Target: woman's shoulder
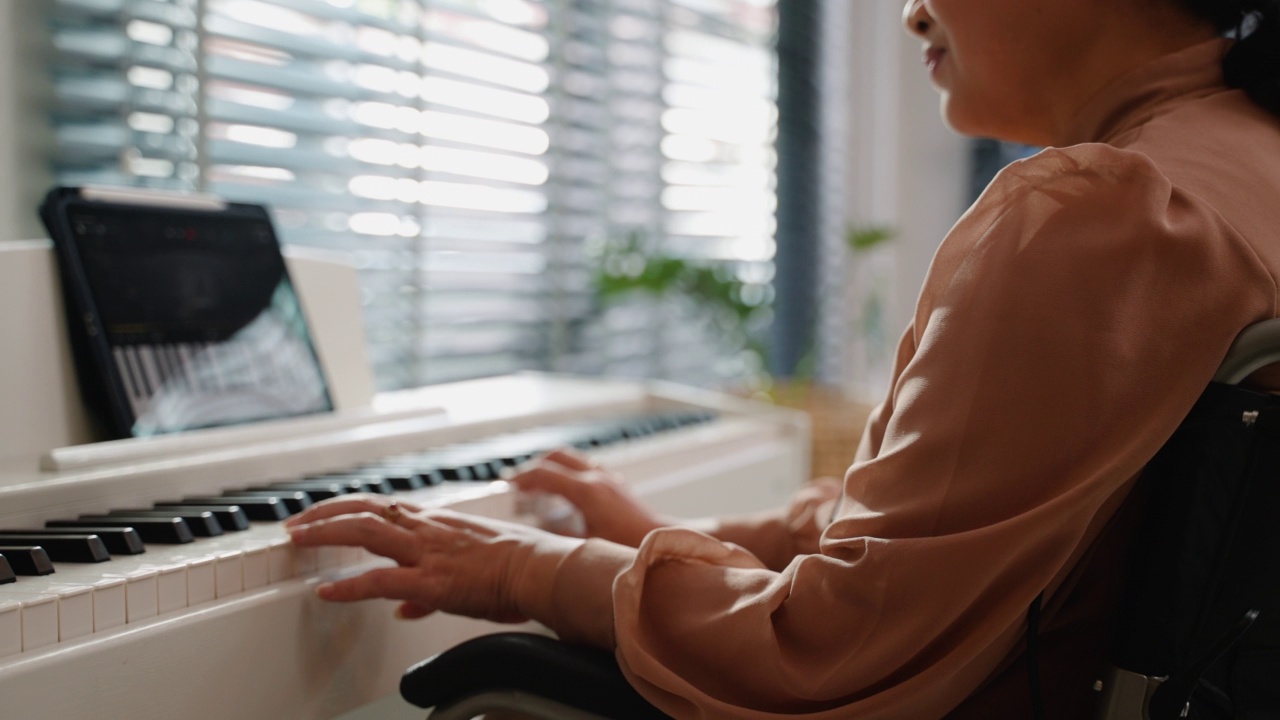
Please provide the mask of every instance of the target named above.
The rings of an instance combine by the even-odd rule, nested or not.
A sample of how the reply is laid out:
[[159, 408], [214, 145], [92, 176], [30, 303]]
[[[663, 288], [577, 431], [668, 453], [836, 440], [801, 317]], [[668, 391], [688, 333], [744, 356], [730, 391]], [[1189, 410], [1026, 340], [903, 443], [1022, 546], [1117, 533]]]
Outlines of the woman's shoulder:
[[1214, 205], [1172, 179], [1153, 158], [1143, 152], [1096, 143], [1048, 149], [1005, 167], [996, 177], [953, 231], [966, 235], [980, 234], [988, 239], [1012, 241], [1021, 250], [1035, 243], [1070, 239], [1071, 251], [1086, 256], [1092, 250], [1109, 255], [1122, 245], [1193, 241], [1207, 251], [1217, 243], [1204, 243], [1211, 238], [1237, 234]]
[[1102, 143], [1086, 143], [1065, 147], [1051, 147], [1008, 165], [998, 173], [980, 200], [1011, 199], [1030, 192], [1069, 191], [1082, 195], [1107, 191], [1119, 184], [1129, 185], [1135, 183], [1165, 187], [1170, 186], [1170, 181], [1149, 156], [1141, 152], [1117, 147]]
[[1045, 236], [1057, 238], [1080, 234], [1087, 239], [1072, 242], [1077, 250], [1083, 250], [1088, 237], [1098, 237], [1097, 227], [1110, 225], [1107, 244], [1113, 246], [1118, 241], [1114, 228], [1125, 227], [1125, 237], [1137, 239], [1148, 234], [1144, 229], [1163, 225], [1173, 189], [1169, 179], [1143, 154], [1102, 144], [1084, 144], [1061, 148], [1047, 148], [1027, 158], [1013, 162], [1000, 171], [952, 231], [947, 243], [964, 255], [976, 247], [993, 243], [1010, 244], [1022, 251]]
[[1232, 272], [1248, 265], [1251, 273], [1259, 268], [1258, 258], [1214, 205], [1169, 178], [1156, 161], [1142, 152], [1101, 144], [1085, 144], [1047, 149], [1004, 168], [955, 228], [938, 254], [944, 265], [957, 268], [981, 255], [988, 262], [1004, 262], [1030, 272], [1056, 272], [1070, 266], [1080, 272], [1100, 265], [1142, 263], [1154, 266], [1186, 265]]

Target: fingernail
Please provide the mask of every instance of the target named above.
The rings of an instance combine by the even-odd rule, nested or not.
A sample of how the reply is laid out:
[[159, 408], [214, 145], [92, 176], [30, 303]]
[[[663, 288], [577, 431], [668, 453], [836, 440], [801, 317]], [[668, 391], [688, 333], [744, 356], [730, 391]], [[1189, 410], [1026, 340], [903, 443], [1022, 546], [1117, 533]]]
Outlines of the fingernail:
[[327, 599], [330, 594], [333, 587], [333, 583], [324, 583], [317, 586], [314, 590], [314, 594], [321, 599]]
[[398, 606], [394, 613], [394, 617], [399, 620], [403, 620], [407, 619], [404, 606]]

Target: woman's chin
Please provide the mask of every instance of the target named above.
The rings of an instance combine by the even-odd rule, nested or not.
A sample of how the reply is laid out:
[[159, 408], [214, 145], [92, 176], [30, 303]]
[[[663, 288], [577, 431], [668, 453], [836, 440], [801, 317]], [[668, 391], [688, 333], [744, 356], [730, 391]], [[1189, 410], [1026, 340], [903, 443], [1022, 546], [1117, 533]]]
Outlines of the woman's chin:
[[942, 120], [947, 127], [958, 134], [975, 137], [981, 137], [988, 136], [985, 123], [968, 112], [962, 103], [957, 103], [953, 95], [947, 91], [943, 91], [940, 100], [940, 112]]
[[964, 136], [986, 138], [1032, 145], [1045, 145], [1045, 141], [1039, 138], [1042, 133], [1038, 133], [1027, 123], [1020, 123], [1012, 116], [993, 114], [990, 110], [999, 106], [994, 105], [985, 112], [979, 112], [972, 104], [958, 103], [953, 95], [944, 92], [941, 99], [940, 110], [943, 122], [952, 131]]

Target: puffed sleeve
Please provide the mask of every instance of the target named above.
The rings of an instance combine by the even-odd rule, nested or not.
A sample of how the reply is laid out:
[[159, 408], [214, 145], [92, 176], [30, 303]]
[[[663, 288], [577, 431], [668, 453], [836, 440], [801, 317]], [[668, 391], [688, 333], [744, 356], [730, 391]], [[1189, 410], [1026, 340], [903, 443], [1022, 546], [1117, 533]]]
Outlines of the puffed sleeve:
[[842, 492], [842, 483], [834, 478], [819, 478], [807, 483], [793, 495], [785, 506], [776, 510], [738, 516], [722, 517], [683, 524], [712, 536], [722, 542], [738, 545], [752, 554], [768, 568], [781, 570], [798, 555], [818, 552], [820, 535], [831, 519]]
[[1023, 632], [1027, 605], [1046, 588], [1049, 595], [1096, 531], [1097, 522], [1187, 413], [1241, 327], [1276, 315], [1276, 286], [1247, 246], [1211, 208], [1171, 185], [1144, 156], [1098, 144], [1045, 152], [1006, 170], [948, 236], [930, 270], [912, 326], [904, 339], [891, 394], [869, 428], [860, 459], [846, 474], [839, 514], [826, 528], [817, 551], [797, 556], [778, 572], [737, 546], [685, 528], [653, 531], [613, 584], [614, 633], [619, 661], [635, 686], [662, 709], [679, 718], [763, 718], [799, 714], [815, 718], [925, 718], [942, 716], [976, 688], [1014, 648]]

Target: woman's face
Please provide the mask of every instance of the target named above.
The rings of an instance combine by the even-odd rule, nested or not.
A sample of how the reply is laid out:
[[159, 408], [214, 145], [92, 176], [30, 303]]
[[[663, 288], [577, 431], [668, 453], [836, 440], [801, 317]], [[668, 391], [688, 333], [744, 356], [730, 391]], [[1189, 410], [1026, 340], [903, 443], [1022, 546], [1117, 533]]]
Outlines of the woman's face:
[[924, 41], [924, 61], [932, 81], [942, 94], [942, 114], [951, 127], [961, 133], [1038, 144], [1050, 144], [1062, 103], [1076, 90], [1074, 81], [1080, 72], [1080, 58], [1086, 54], [1097, 22], [1095, 0], [907, 0], [903, 20], [908, 32]]

